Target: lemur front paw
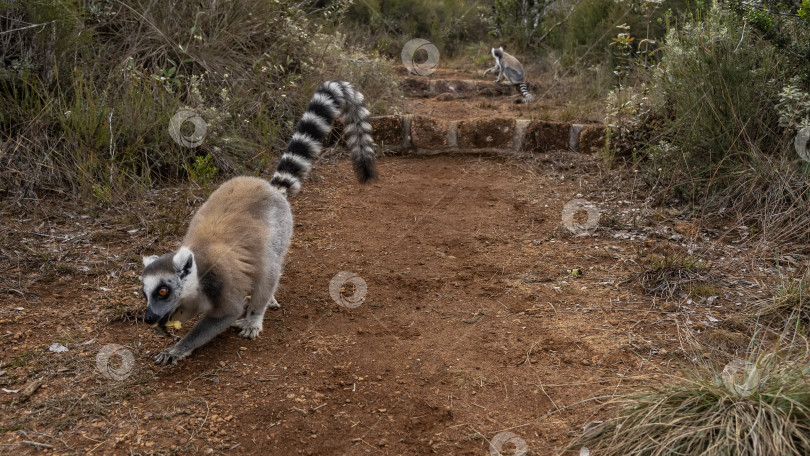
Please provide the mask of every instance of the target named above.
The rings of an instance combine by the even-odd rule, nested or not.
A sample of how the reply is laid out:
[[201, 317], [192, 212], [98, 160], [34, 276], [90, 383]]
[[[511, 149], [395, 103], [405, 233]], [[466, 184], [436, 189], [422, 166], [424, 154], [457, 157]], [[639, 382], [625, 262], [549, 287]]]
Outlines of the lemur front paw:
[[253, 327], [245, 327], [240, 331], [239, 336], [246, 339], [255, 339], [260, 333], [262, 331], [262, 327], [251, 326]]
[[238, 319], [230, 326], [242, 329], [240, 330], [239, 336], [246, 339], [253, 339], [257, 337], [262, 330], [262, 326], [261, 321], [257, 322], [252, 322], [247, 319]]
[[276, 310], [280, 309], [280, 305], [275, 298], [272, 298], [268, 303], [268, 308], [273, 309], [271, 310]]
[[174, 347], [172, 348], [166, 349], [157, 355], [153, 358], [155, 363], [159, 365], [165, 365], [170, 364], [175, 365], [182, 359], [186, 356], [186, 353], [179, 353]]

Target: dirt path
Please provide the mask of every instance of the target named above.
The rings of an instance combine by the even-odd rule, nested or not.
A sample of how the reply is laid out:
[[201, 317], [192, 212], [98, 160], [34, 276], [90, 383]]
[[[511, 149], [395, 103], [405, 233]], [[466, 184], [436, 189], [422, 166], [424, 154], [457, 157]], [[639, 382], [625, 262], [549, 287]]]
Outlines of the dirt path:
[[[601, 417], [600, 399], [635, 384], [652, 384], [669, 366], [678, 347], [677, 314], [662, 311], [656, 301], [622, 282], [635, 276], [637, 252], [649, 239], [672, 240], [673, 231], [611, 229], [603, 225], [593, 236], [573, 237], [562, 225], [562, 208], [572, 199], [593, 197], [596, 157], [563, 153], [546, 155], [542, 160], [475, 157], [381, 157], [381, 182], [359, 188], [346, 161], [320, 164], [293, 204], [297, 230], [277, 297], [283, 310], [267, 314], [264, 333], [252, 342], [238, 338], [234, 330], [222, 335], [176, 367], [155, 368], [149, 358], [172, 341], [130, 318], [143, 313], [138, 291], [139, 256], [175, 247], [184, 228], [171, 235], [155, 235], [162, 225], [151, 222], [151, 232], [135, 231], [126, 214], [28, 216], [12, 211], [6, 212], [4, 250], [10, 255], [38, 241], [54, 258], [37, 266], [17, 264], [3, 270], [8, 305], [0, 312], [2, 345], [0, 385], [13, 391], [42, 378], [44, 384], [23, 403], [18, 393], [0, 393], [0, 454], [40, 453], [35, 443], [49, 445], [54, 453], [94, 454], [281, 454], [489, 455], [491, 443], [507, 454], [525, 447], [533, 455], [554, 455], [582, 425]], [[99, 351], [108, 344], [120, 344], [133, 355], [134, 363], [118, 381], [102, 377], [96, 367]], [[343, 286], [343, 295], [364, 294], [364, 300], [341, 306], [330, 292], [330, 283], [341, 270], [358, 275], [366, 285]], [[713, 307], [695, 303], [689, 319], [699, 325], [729, 304], [720, 298]], [[600, 203], [620, 227], [623, 213], [636, 209]], [[182, 220], [199, 203], [179, 195]], [[47, 349], [55, 341], [71, 350], [57, 355]]]

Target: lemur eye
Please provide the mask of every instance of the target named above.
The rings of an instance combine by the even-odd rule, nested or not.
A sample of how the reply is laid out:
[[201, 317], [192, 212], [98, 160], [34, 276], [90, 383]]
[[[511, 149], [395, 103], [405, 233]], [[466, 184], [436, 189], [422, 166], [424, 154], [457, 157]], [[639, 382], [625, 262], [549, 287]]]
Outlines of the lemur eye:
[[168, 296], [169, 292], [169, 289], [166, 287], [162, 287], [158, 290], [158, 294], [160, 297], [164, 297]]

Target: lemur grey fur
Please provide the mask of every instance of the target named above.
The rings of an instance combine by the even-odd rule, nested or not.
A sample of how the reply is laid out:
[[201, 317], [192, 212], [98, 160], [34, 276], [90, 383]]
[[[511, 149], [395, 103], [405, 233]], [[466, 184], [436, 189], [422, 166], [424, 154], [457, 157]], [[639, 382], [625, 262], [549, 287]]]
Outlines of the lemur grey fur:
[[356, 176], [362, 184], [377, 178], [371, 130], [363, 95], [346, 81], [328, 81], [318, 87], [298, 125], [270, 181], [252, 177], [237, 177], [223, 183], [199, 209], [192, 219], [187, 233], [179, 249], [161, 256], [143, 257], [142, 291], [147, 299], [145, 322], [164, 327], [169, 320], [185, 321], [200, 313], [204, 314], [200, 320], [177, 344], [153, 357], [157, 364], [175, 364], [231, 326], [241, 328], [240, 337], [253, 339], [262, 331], [264, 313], [268, 306], [277, 310], [279, 306], [274, 297], [279, 282], [283, 261], [290, 243], [293, 227], [292, 214], [286, 197], [296, 193], [318, 155], [336, 117], [340, 115], [344, 122], [346, 143], [350, 150]]
[[514, 57], [503, 50], [503, 47], [499, 47], [498, 49], [492, 48], [491, 52], [496, 61], [496, 65], [488, 69], [484, 72], [485, 75], [491, 72], [499, 71], [497, 79], [493, 82], [498, 83], [505, 77], [511, 85], [517, 86], [524, 98], [516, 100], [516, 103], [527, 103], [533, 101], [533, 97], [529, 91], [525, 82], [525, 72], [521, 63]]

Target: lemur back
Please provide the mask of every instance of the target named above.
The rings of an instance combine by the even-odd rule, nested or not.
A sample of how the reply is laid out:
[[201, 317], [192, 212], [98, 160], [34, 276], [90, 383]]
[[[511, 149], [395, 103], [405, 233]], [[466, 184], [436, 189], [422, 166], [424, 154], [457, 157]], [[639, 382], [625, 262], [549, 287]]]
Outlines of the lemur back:
[[511, 85], [516, 85], [524, 98], [516, 100], [516, 103], [527, 103], [533, 101], [533, 97], [529, 91], [525, 82], [525, 71], [521, 63], [513, 56], [504, 51], [502, 46], [497, 49], [492, 47], [491, 52], [496, 61], [496, 65], [486, 70], [484, 74], [495, 71], [499, 71], [498, 77], [494, 82], [499, 83], [505, 77]]
[[252, 177], [236, 177], [222, 184], [199, 209], [192, 219], [187, 233], [179, 250], [160, 256], [144, 257], [143, 292], [147, 299], [146, 323], [164, 326], [170, 319], [184, 322], [200, 312], [205, 316], [175, 345], [154, 357], [157, 364], [176, 363], [232, 325], [241, 328], [240, 337], [255, 338], [261, 331], [266, 307], [279, 308], [274, 297], [293, 230], [292, 216], [287, 197], [296, 193], [318, 155], [336, 117], [340, 114], [345, 124], [345, 135], [358, 180], [363, 183], [376, 179], [377, 175], [368, 111], [363, 105], [363, 96], [348, 83], [341, 81], [328, 81], [318, 87], [298, 125], [270, 181]]

